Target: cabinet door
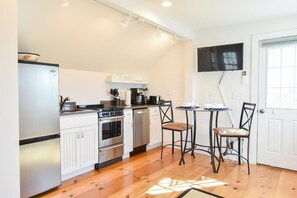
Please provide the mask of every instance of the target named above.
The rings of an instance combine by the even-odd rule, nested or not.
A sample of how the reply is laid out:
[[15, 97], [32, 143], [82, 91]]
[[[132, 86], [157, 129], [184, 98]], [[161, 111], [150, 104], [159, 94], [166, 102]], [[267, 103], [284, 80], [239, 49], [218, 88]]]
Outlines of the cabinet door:
[[79, 169], [80, 167], [80, 161], [78, 153], [79, 153], [80, 147], [80, 129], [78, 128], [72, 128], [74, 129], [69, 129], [61, 130], [61, 171], [62, 175], [66, 174]]
[[159, 108], [157, 107], [153, 107], [151, 108], [150, 109], [150, 140], [149, 147], [150, 149], [158, 146], [161, 145], [161, 130], [160, 117]]
[[91, 126], [81, 127], [80, 130], [80, 154], [81, 168], [87, 167], [96, 163], [98, 163], [98, 125], [93, 125]]
[[124, 153], [128, 153], [132, 151], [133, 151], [133, 114], [131, 109], [127, 109], [129, 110], [124, 110], [124, 116], [125, 114], [124, 123]]

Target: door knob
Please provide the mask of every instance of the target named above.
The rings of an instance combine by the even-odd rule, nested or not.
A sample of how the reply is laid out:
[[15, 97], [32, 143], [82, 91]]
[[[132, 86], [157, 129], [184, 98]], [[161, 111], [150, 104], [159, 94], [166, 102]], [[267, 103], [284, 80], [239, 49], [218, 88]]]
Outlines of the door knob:
[[262, 115], [263, 113], [264, 115], [265, 111], [264, 109], [260, 109], [259, 111]]

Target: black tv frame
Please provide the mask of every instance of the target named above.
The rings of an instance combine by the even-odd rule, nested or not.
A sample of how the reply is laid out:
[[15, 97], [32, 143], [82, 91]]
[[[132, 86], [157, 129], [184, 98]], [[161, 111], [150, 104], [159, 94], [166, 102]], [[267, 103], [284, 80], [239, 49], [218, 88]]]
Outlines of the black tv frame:
[[233, 44], [221, 45], [205, 47], [197, 48], [197, 68], [198, 72], [203, 72], [222, 71], [226, 71], [243, 70], [243, 50], [244, 44], [242, 43], [235, 43]]

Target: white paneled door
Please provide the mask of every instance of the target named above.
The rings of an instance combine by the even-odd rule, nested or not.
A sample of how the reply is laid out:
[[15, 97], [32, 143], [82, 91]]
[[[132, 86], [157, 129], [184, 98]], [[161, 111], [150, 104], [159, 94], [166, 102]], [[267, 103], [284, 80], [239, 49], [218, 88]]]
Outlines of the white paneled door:
[[259, 77], [258, 126], [258, 157], [257, 162], [263, 164], [294, 170], [297, 170], [297, 44], [287, 44], [283, 45], [278, 43], [279, 44], [267, 45], [262, 47], [260, 57]]

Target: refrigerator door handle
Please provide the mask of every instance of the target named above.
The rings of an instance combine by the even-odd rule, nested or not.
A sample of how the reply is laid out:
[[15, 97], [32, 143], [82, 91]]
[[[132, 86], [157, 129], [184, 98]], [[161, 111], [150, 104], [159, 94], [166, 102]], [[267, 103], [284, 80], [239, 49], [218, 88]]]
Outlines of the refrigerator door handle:
[[22, 140], [19, 141], [19, 145], [21, 145], [19, 146], [33, 143], [45, 141], [53, 139], [60, 138], [60, 134], [53, 134], [55, 135], [51, 135], [39, 137], [33, 138]]

